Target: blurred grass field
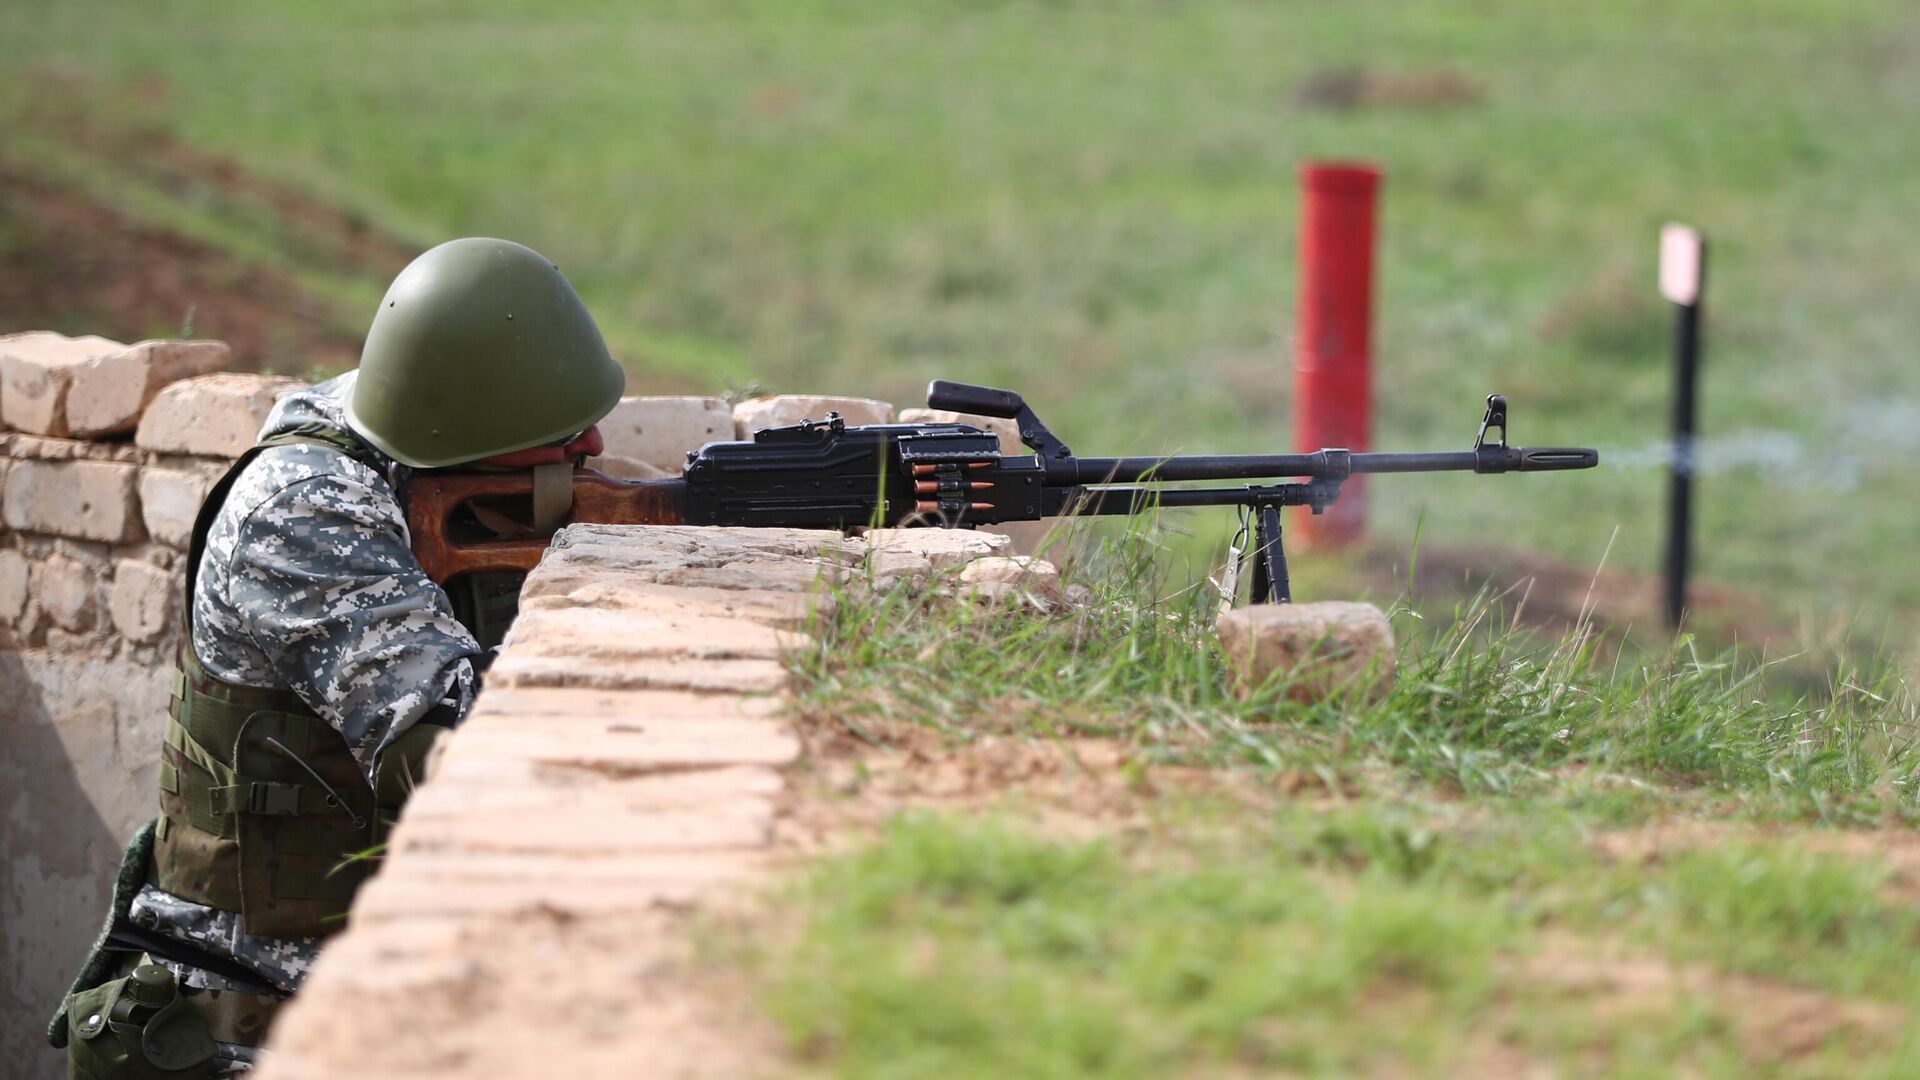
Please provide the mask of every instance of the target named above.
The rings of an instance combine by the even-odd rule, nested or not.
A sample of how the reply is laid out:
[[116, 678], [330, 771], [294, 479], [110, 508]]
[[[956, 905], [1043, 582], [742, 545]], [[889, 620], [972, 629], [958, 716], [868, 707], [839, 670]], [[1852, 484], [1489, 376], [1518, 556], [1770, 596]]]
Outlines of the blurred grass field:
[[1125, 838], [1061, 838], [1021, 824], [1019, 805], [992, 816], [900, 815], [870, 847], [822, 863], [781, 901], [800, 927], [747, 959], [768, 971], [760, 999], [814, 1075], [849, 1077], [1900, 1077], [1914, 1075], [1920, 1047], [1911, 1030], [1913, 905], [1888, 893], [1889, 865], [1876, 857], [1844, 857], [1810, 840], [1716, 832], [1640, 864], [1599, 853], [1586, 823], [1562, 813], [1465, 813], [1428, 804], [1373, 803], [1309, 813], [1292, 806], [1266, 813], [1204, 802], [1168, 808]]
[[[1488, 391], [1513, 399], [1516, 442], [1601, 446], [1601, 470], [1558, 476], [1377, 478], [1374, 537], [1389, 548], [1474, 549], [1491, 566], [1544, 553], [1576, 568], [1657, 569], [1669, 313], [1652, 288], [1658, 225], [1685, 219], [1712, 240], [1698, 573], [1810, 638], [1852, 632], [1858, 653], [1916, 657], [1920, 415], [1913, 223], [1920, 214], [1920, 11], [1895, 0], [1616, 3], [654, 3], [10, 2], [0, 7], [0, 294], [42, 298], [0, 319], [78, 332], [237, 334], [220, 289], [269, 276], [299, 295], [251, 359], [302, 374], [344, 363], [386, 281], [412, 251], [461, 233], [513, 236], [554, 256], [584, 293], [641, 393], [766, 388], [866, 394], [911, 404], [931, 376], [1015, 386], [1082, 453], [1286, 449], [1298, 163], [1310, 157], [1370, 157], [1386, 169], [1376, 381], [1379, 449], [1465, 448]], [[973, 813], [903, 814], [792, 880], [741, 938], [753, 991], [800, 1067], [848, 1075], [1257, 1075], [1912, 1075], [1919, 1041], [1911, 678], [1880, 658], [1792, 670], [1685, 641], [1668, 649], [1477, 630], [1485, 609], [1397, 608], [1401, 680], [1381, 701], [1300, 706], [1228, 694], [1200, 596], [1180, 593], [1160, 522], [1091, 606], [1034, 619], [898, 596], [842, 604], [793, 658], [803, 730], [859, 744], [857, 754], [812, 753], [796, 784], [857, 818], [892, 806], [889, 739], [940, 768], [1110, 749], [1118, 765], [989, 776]], [[52, 191], [189, 240], [214, 269], [162, 290], [177, 312], [11, 289], [6, 268], [67, 260], [33, 218]], [[1353, 559], [1299, 557], [1300, 596], [1341, 596], [1365, 578]], [[1232, 525], [1223, 515], [1178, 518], [1204, 558]], [[1117, 807], [1078, 798], [1102, 778], [1126, 791]]]
[[[642, 392], [739, 386], [869, 394], [909, 403], [934, 375], [1015, 386], [1082, 452], [1286, 448], [1297, 163], [1312, 156], [1370, 157], [1386, 169], [1377, 356], [1378, 448], [1464, 447], [1489, 390], [1512, 397], [1517, 441], [1601, 445], [1603, 470], [1582, 476], [1388, 479], [1373, 488], [1378, 537], [1408, 544], [1421, 517], [1429, 543], [1543, 550], [1581, 568], [1610, 563], [1640, 573], [1657, 567], [1668, 315], [1652, 291], [1655, 232], [1669, 218], [1698, 224], [1713, 242], [1703, 424], [1723, 468], [1701, 486], [1700, 575], [1793, 615], [1876, 637], [1888, 616], [1920, 609], [1913, 556], [1920, 426], [1912, 224], [1920, 215], [1920, 10], [1892, 0], [1568, 4], [1302, 3], [439, 3], [107, 4], [13, 0], [0, 13], [11, 60], [0, 80], [1, 159], [298, 281], [353, 335], [394, 268], [318, 257], [272, 209], [157, 173], [136, 140], [74, 138], [73, 116], [151, 130], [300, 190], [413, 247], [472, 232], [516, 237], [553, 255], [581, 289]], [[0, 247], [20, 241], [19, 211], [0, 222]], [[295, 371], [313, 362], [291, 350], [266, 359]]]

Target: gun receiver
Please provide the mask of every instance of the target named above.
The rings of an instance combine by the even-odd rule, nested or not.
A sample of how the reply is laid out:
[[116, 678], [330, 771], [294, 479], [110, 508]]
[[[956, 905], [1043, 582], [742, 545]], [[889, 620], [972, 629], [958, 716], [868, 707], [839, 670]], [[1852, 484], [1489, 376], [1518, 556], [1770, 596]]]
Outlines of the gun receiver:
[[[929, 407], [1013, 420], [1030, 455], [1004, 455], [996, 434], [962, 422], [847, 426], [839, 415], [758, 431], [751, 440], [709, 443], [690, 453], [681, 479], [621, 482], [585, 468], [575, 470], [571, 522], [845, 529], [880, 523], [898, 526], [974, 527], [1072, 514], [1125, 514], [1152, 505], [1171, 507], [1237, 506], [1252, 516], [1259, 533], [1255, 547], [1255, 599], [1289, 600], [1278, 508], [1300, 504], [1319, 514], [1338, 497], [1343, 481], [1356, 474], [1456, 471], [1483, 474], [1588, 469], [1599, 463], [1595, 449], [1508, 447], [1506, 398], [1491, 394], [1473, 449], [1460, 451], [1361, 453], [1335, 448], [1300, 454], [1080, 458], [1073, 455], [1014, 391], [935, 380], [928, 389]], [[526, 474], [443, 471], [417, 474], [408, 484], [408, 520], [423, 567], [436, 582], [483, 570], [532, 569], [548, 540], [537, 534], [501, 537], [470, 522], [474, 504], [531, 498], [532, 478]], [[1235, 487], [1169, 486], [1220, 480], [1268, 481]]]

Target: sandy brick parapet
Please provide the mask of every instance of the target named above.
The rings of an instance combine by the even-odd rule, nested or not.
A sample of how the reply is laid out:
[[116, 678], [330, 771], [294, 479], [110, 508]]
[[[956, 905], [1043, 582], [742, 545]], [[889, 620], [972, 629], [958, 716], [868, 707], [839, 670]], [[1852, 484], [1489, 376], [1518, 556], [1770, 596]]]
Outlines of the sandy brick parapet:
[[666, 915], [724, 899], [771, 869], [775, 828], [800, 743], [782, 716], [783, 650], [802, 644], [809, 611], [831, 599], [826, 583], [887, 574], [921, 579], [1006, 550], [1004, 537], [937, 530], [880, 530], [863, 540], [803, 530], [576, 526], [563, 530], [522, 591], [522, 613], [470, 718], [452, 733], [404, 813], [382, 868], [357, 899], [347, 931], [328, 946], [306, 986], [275, 1027], [261, 1080], [354, 1076], [529, 1077], [742, 1076], [735, 1047], [674, 1042], [712, 1037], [712, 1025], [684, 1024], [688, 1006], [674, 981], [687, 927]]

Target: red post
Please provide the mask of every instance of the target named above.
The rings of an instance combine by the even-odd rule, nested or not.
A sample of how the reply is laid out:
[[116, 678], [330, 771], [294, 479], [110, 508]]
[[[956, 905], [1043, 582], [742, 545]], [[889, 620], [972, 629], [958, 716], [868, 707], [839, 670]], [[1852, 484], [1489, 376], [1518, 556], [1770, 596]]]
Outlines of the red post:
[[[1296, 449], [1304, 453], [1329, 447], [1363, 451], [1369, 449], [1371, 429], [1370, 344], [1376, 209], [1380, 171], [1370, 164], [1320, 161], [1300, 167], [1301, 203], [1297, 318], [1294, 363], [1293, 429]], [[1364, 530], [1366, 503], [1362, 477], [1347, 481], [1337, 502], [1317, 517], [1302, 509], [1295, 524], [1308, 545], [1339, 546], [1357, 539]]]

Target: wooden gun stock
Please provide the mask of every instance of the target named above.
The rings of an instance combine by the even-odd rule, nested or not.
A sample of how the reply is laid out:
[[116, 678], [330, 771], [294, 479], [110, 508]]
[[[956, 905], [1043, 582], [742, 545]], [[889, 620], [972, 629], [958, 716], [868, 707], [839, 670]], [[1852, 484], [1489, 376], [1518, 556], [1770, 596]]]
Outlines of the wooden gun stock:
[[[416, 475], [408, 482], [406, 516], [415, 555], [429, 578], [440, 585], [461, 574], [492, 571], [531, 571], [547, 549], [551, 537], [459, 541], [452, 536], [453, 513], [474, 499], [532, 497], [533, 475], [526, 471], [496, 473], [433, 473]], [[621, 481], [582, 467], [573, 473], [573, 503], [568, 523], [627, 524], [681, 524], [684, 519], [685, 482], [679, 479]]]

